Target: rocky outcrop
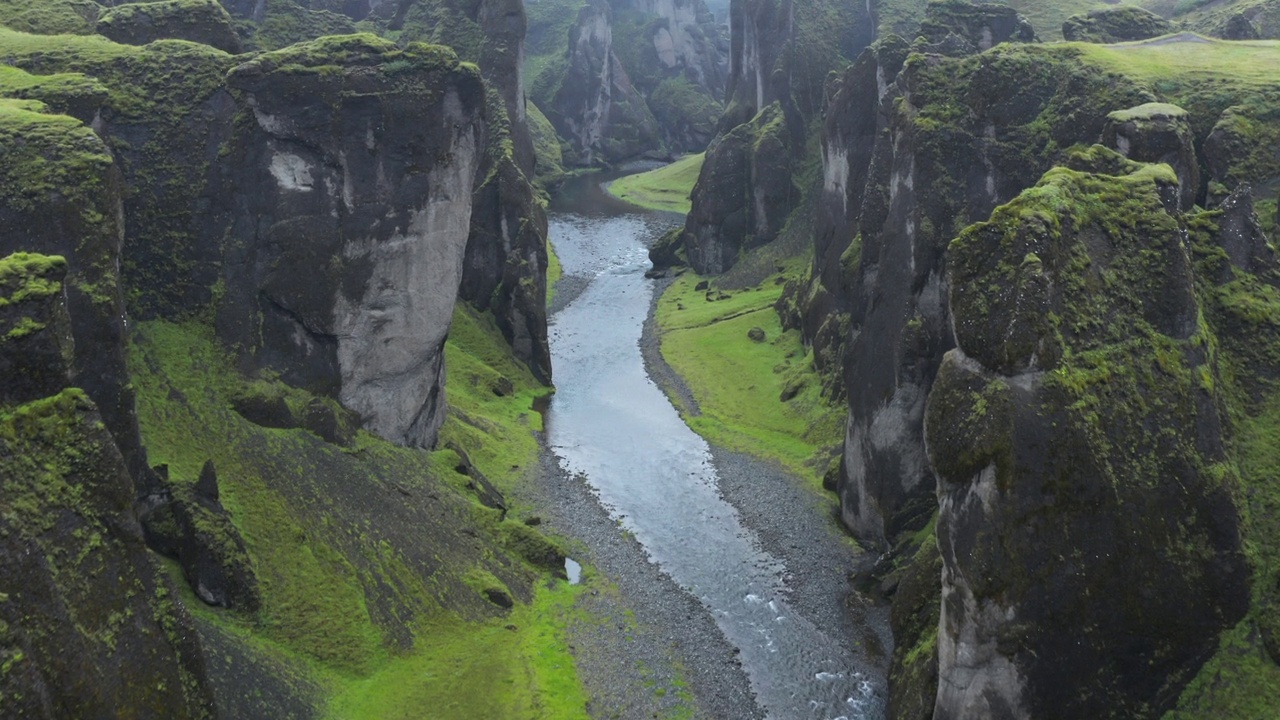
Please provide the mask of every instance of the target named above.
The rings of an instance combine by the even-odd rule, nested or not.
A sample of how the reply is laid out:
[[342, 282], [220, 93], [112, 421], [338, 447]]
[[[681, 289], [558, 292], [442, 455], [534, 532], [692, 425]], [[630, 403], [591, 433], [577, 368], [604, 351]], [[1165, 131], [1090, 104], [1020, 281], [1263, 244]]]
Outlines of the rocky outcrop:
[[577, 156], [565, 159], [572, 164], [588, 165], [615, 162], [661, 148], [657, 123], [640, 93], [635, 88], [613, 49], [612, 12], [608, 4], [602, 1], [587, 5], [579, 13], [577, 21], [570, 31], [566, 73], [547, 115], [561, 136], [569, 141]]
[[959, 218], [982, 219], [996, 206], [1030, 185], [1058, 159], [1058, 148], [1096, 141], [1109, 111], [1151, 99], [1139, 86], [1080, 67], [1054, 49], [1014, 44], [963, 60], [924, 55], [907, 63], [895, 82], [902, 99], [891, 102], [887, 128], [878, 135], [859, 218], [861, 253], [849, 307], [852, 330], [845, 361], [850, 408], [839, 491], [843, 520], [858, 536], [887, 548], [902, 529], [921, 526], [936, 506], [922, 438], [924, 402], [942, 355], [953, 344], [944, 275], [944, 251]]
[[920, 34], [928, 51], [948, 56], [961, 56], [985, 51], [1004, 41], [1032, 42], [1036, 40], [1035, 30], [1027, 20], [1010, 7], [996, 4], [973, 4], [963, 0], [944, 0], [930, 3], [920, 27]]
[[[274, 368], [288, 383], [337, 398], [360, 415], [367, 429], [400, 444], [430, 447], [443, 417], [444, 343], [452, 316], [469, 232], [473, 185], [483, 146], [484, 90], [477, 73], [460, 65], [451, 50], [415, 44], [401, 51], [388, 41], [365, 35], [326, 39], [261, 56], [231, 72], [227, 83], [251, 112], [253, 121], [240, 126], [217, 180], [226, 205], [228, 236], [222, 273], [226, 293], [218, 311], [218, 331], [250, 367]], [[412, 125], [387, 123], [385, 119], [413, 115], [420, 120]], [[340, 72], [333, 72], [335, 57], [343, 60]]]
[[867, 187], [884, 183], [884, 178], [870, 178], [872, 168], [886, 169], [885, 162], [872, 163], [878, 135], [887, 130], [894, 100], [901, 95], [894, 81], [906, 58], [909, 45], [901, 38], [892, 35], [874, 42], [829, 88], [830, 99], [821, 135], [822, 163], [822, 184], [814, 226], [814, 257], [808, 279], [790, 282], [778, 306], [785, 327], [800, 329], [814, 351], [814, 365], [827, 381], [826, 392], [829, 398], [844, 399], [845, 387], [842, 364], [851, 330], [849, 312], [854, 283], [861, 258], [860, 224]]
[[750, 122], [735, 128], [710, 146], [695, 189], [693, 207], [687, 218], [684, 245], [690, 267], [701, 273], [721, 273], [733, 266], [742, 252], [763, 245], [776, 237], [799, 198], [799, 190], [792, 182], [794, 150], [780, 103], [773, 103]]
[[1243, 183], [1250, 183], [1263, 198], [1280, 189], [1280, 100], [1273, 96], [1255, 95], [1227, 108], [1218, 118], [1203, 143], [1203, 156], [1208, 172], [1205, 205], [1214, 206]]
[[[95, 404], [140, 488], [148, 485], [149, 469], [141, 442], [125, 355], [124, 301], [119, 271], [123, 234], [123, 184], [105, 144], [90, 129], [71, 117], [45, 114], [46, 106], [37, 101], [0, 101], [5, 104], [4, 122], [0, 123], [0, 235], [0, 254], [29, 250], [65, 259], [66, 297], [75, 349], [71, 366], [71, 384], [84, 390]], [[51, 78], [41, 85], [28, 75], [27, 94], [47, 98], [69, 109], [84, 111], [105, 94], [101, 87], [74, 75]]]
[[1202, 324], [1177, 209], [1177, 178], [1160, 166], [1117, 166], [1097, 150], [1047, 174], [1039, 184], [959, 235], [949, 250], [950, 300], [958, 348], [947, 354], [929, 396], [925, 428], [929, 458], [939, 477], [938, 541], [944, 566], [938, 647], [939, 681], [934, 717], [1158, 717], [1217, 642], [1218, 633], [1236, 623], [1248, 605], [1247, 572], [1231, 488], [1210, 338]]
[[1169, 21], [1143, 8], [1135, 6], [1122, 6], [1092, 10], [1085, 14], [1071, 16], [1063, 23], [1062, 33], [1065, 40], [1101, 43], [1112, 43], [1143, 40], [1171, 33], [1175, 29]]
[[1147, 103], [1137, 107], [1110, 113], [1102, 135], [1102, 143], [1128, 158], [1142, 162], [1165, 163], [1173, 168], [1179, 180], [1179, 205], [1182, 210], [1188, 210], [1195, 205], [1197, 193], [1200, 187], [1200, 173], [1194, 145], [1194, 137], [1187, 112], [1180, 107], [1164, 103]]
[[170, 479], [167, 466], [157, 470], [164, 489], [147, 498], [140, 514], [148, 545], [157, 551], [178, 561], [188, 583], [199, 599], [208, 604], [248, 612], [256, 611], [260, 605], [257, 580], [243, 540], [220, 501], [217, 473], [212, 461], [207, 461], [195, 482], [176, 482]]
[[109, 9], [101, 14], [95, 31], [116, 42], [132, 45], [143, 45], [161, 39], [179, 39], [202, 43], [233, 54], [241, 52], [241, 40], [233, 29], [230, 16], [216, 0], [162, 0], [158, 2], [134, 3]]
[[[0, 380], [0, 494], [7, 509], [0, 518], [0, 714], [6, 717], [42, 718], [130, 716], [210, 717], [211, 696], [191, 618], [173, 600], [173, 591], [145, 547], [133, 510], [133, 482], [113, 439], [86, 393], [69, 386], [75, 367], [72, 326], [63, 282], [69, 266], [60, 258], [20, 253], [0, 261]], [[57, 122], [45, 127], [46, 135], [63, 135], [69, 127]], [[4, 106], [5, 127], [24, 111]]]
[[[868, 10], [835, 2], [796, 6], [787, 0], [744, 0], [731, 5], [732, 46], [726, 110], [720, 121], [720, 137], [708, 148], [706, 160], [691, 196], [692, 209], [685, 222], [684, 241], [691, 266], [699, 272], [724, 272], [737, 261], [740, 252], [768, 242], [775, 237], [807, 188], [796, 187], [794, 174], [808, 159], [802, 157], [809, 120], [822, 108], [828, 73], [838, 68], [870, 42], [873, 28]], [[855, 17], [855, 22], [841, 24], [842, 31], [833, 31], [832, 17]]]

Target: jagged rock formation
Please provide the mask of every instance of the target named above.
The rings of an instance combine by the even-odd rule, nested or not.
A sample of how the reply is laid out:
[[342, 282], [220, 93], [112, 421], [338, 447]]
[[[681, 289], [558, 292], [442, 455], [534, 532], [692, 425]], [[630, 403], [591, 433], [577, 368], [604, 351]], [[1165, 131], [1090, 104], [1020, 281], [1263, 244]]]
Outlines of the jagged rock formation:
[[947, 354], [929, 396], [925, 430], [929, 457], [940, 478], [938, 540], [943, 560], [942, 613], [938, 641], [939, 677], [935, 718], [1068, 716], [1133, 717], [1161, 711], [1216, 643], [1218, 633], [1236, 623], [1248, 604], [1247, 576], [1232, 493], [1209, 331], [1200, 325], [1190, 260], [1182, 242], [1176, 176], [1160, 166], [1124, 165], [1096, 150], [1068, 161], [1075, 169], [1059, 169], [953, 241], [949, 250], [950, 302], [958, 347]]
[[216, 0], [162, 0], [158, 2], [133, 3], [112, 8], [100, 14], [95, 31], [116, 42], [133, 45], [143, 45], [161, 39], [179, 39], [206, 44], [229, 53], [239, 53], [242, 47], [240, 38], [233, 29], [230, 16]]
[[530, 29], [535, 69], [529, 98], [540, 106], [568, 144], [565, 162], [578, 165], [609, 164], [639, 156], [668, 157], [670, 152], [695, 152], [704, 149], [714, 135], [724, 90], [727, 42], [702, 0], [612, 0], [583, 5], [553, 0], [537, 7], [537, 23]]
[[[826, 76], [870, 42], [874, 25], [867, 10], [836, 2], [797, 6], [788, 1], [745, 0], [731, 4], [732, 45], [726, 110], [720, 121], [720, 136], [708, 149], [707, 158], [691, 196], [692, 204], [682, 239], [691, 265], [697, 272], [722, 272], [735, 264], [740, 254], [774, 239], [807, 188], [798, 188], [793, 180], [804, 161], [797, 157], [805, 146], [809, 119], [816, 116], [824, 101]], [[835, 17], [842, 18], [839, 31], [832, 30]]]
[[1167, 20], [1143, 8], [1135, 6], [1116, 7], [1092, 10], [1086, 14], [1070, 16], [1063, 24], [1062, 33], [1065, 40], [1101, 43], [1114, 43], [1149, 39], [1173, 32], [1173, 25]]
[[[0, 429], [0, 585], [0, 715], [40, 718], [168, 715], [193, 718], [210, 717], [211, 694], [190, 617], [175, 601], [166, 577], [147, 552], [133, 509], [133, 482], [113, 438], [87, 394], [69, 385], [76, 370], [74, 329], [64, 285], [69, 266], [61, 257], [19, 253], [0, 260]], [[0, 127], [9, 132], [18, 127], [50, 153], [52, 141], [83, 147], [97, 139], [71, 118], [43, 115], [39, 106], [0, 101]], [[74, 163], [52, 151], [47, 162], [61, 171]]]
[[[982, 604], [994, 596], [1004, 602], [1030, 587], [1016, 573], [1053, 563], [999, 552], [1037, 552], [1074, 539], [1012, 538], [1026, 518], [1000, 520], [991, 497], [1020, 497], [1020, 488], [997, 484], [961, 508], [956, 484], [935, 491], [934, 466], [959, 462], [964, 453], [987, 453], [986, 436], [926, 452], [923, 431], [925, 405], [944, 355], [960, 331], [947, 246], [965, 223], [984, 220], [1068, 158], [1067, 148], [1103, 141], [1138, 160], [1170, 163], [1180, 183], [1163, 181], [1164, 223], [1192, 229], [1201, 221], [1172, 219], [1198, 202], [1222, 203], [1246, 181], [1270, 188], [1279, 176], [1268, 122], [1276, 99], [1243, 83], [1214, 86], [1177, 75], [1128, 77], [1053, 46], [993, 44], [1024, 35], [1026, 25], [1008, 12], [951, 4], [929, 6], [930, 19], [915, 45], [892, 37], [879, 40], [840, 78], [831, 81], [823, 146], [823, 189], [815, 229], [815, 263], [809, 280], [791, 286], [778, 307], [787, 324], [802, 327], [819, 364], [842, 356], [850, 410], [842, 467], [836, 482], [844, 522], [858, 535], [888, 551], [876, 566], [893, 572], [895, 652], [891, 673], [892, 716], [1050, 716], [1065, 700], [1014, 658], [1018, 648], [1047, 642], [1043, 657], [1062, 657], [1051, 629], [1036, 637], [1039, 618], [984, 635], [1004, 622], [1001, 607], [1021, 617], [1028, 609]], [[1195, 423], [1172, 410], [1149, 422], [1187, 440], [1200, 456], [1185, 460], [1169, 453], [1149, 453], [1194, 467], [1186, 496], [1140, 500], [1215, 508], [1189, 522], [1185, 575], [1205, 602], [1194, 607], [1153, 609], [1143, 642], [1172, 643], [1162, 651], [1172, 665], [1156, 680], [1133, 681], [1131, 696], [1100, 680], [1077, 700], [1140, 714], [1144, 702], [1167, 709], [1224, 630], [1243, 613], [1245, 580], [1233, 538], [1237, 496], [1203, 467], [1227, 462], [1222, 400], [1200, 398], [1193, 382], [1167, 407], [1193, 407]], [[949, 517], [937, 527], [948, 579], [942, 637], [916, 618], [933, 598], [924, 566], [937, 561], [916, 546], [941, 497]], [[1236, 209], [1217, 239], [1258, 268], [1266, 267], [1262, 225]], [[1156, 305], [1194, 321], [1198, 310], [1185, 306], [1192, 280], [1185, 257], [1168, 260], [1178, 283], [1141, 290]], [[997, 287], [1024, 294], [1062, 290], [1032, 266], [1049, 265], [1042, 255], [1027, 259], [1027, 280], [1005, 284], [963, 279], [964, 288], [989, 294]], [[1094, 174], [1126, 178], [1135, 166], [1100, 148], [1087, 153]], [[1015, 323], [1008, 333], [988, 336], [978, 352], [1019, 352], [1023, 327]], [[1159, 326], [1178, 341], [1198, 374], [1217, 372], [1215, 359], [1195, 356], [1188, 333]], [[1196, 618], [1194, 633], [1166, 633], [1159, 624], [1178, 612]], [[1138, 661], [1100, 640], [1085, 640], [1095, 654], [1112, 654], [1140, 676]], [[1110, 609], [1083, 604], [1070, 611], [1124, 624]], [[1019, 408], [1026, 399], [1020, 381], [1003, 378]], [[1002, 591], [966, 586], [974, 578], [995, 578]], [[962, 417], [948, 416], [939, 426], [969, 433]], [[1176, 251], [1175, 234], [1165, 234], [1159, 259]], [[1090, 522], [1119, 523], [1125, 511], [1117, 508]], [[1013, 432], [1033, 432], [1034, 423], [1020, 415]], [[1124, 571], [1109, 567], [1096, 569], [1115, 583]], [[1209, 172], [1202, 177], [1195, 149], [1202, 147]], [[1164, 99], [1194, 110], [1147, 105]], [[1008, 38], [990, 35], [992, 26], [1009, 31]], [[1150, 540], [1145, 552], [1156, 554], [1160, 540]], [[995, 642], [1017, 632], [1018, 644]], [[1153, 284], [1166, 271], [1149, 267]], [[1035, 470], [1020, 459], [1017, 472]], [[1127, 428], [1149, 421], [1130, 417]], [[1092, 259], [1100, 267], [1115, 258]]]
[[1149, 103], [1133, 108], [1110, 113], [1102, 135], [1102, 143], [1128, 158], [1142, 162], [1169, 164], [1173, 169], [1179, 181], [1179, 209], [1188, 210], [1196, 204], [1196, 195], [1200, 186], [1200, 174], [1194, 146], [1194, 137], [1187, 112], [1180, 107], [1164, 103]]
[[588, 165], [634, 157], [660, 146], [657, 123], [614, 52], [611, 19], [612, 11], [607, 3], [600, 0], [582, 8], [569, 36], [568, 65], [564, 78], [548, 110], [548, 117], [563, 137], [567, 138], [578, 157], [569, 159], [570, 163]]

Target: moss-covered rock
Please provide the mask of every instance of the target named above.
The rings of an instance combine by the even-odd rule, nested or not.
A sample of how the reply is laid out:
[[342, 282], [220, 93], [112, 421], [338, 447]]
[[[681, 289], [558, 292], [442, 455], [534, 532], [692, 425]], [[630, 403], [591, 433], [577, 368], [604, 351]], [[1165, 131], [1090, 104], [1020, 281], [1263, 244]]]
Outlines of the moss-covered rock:
[[692, 208], [685, 223], [684, 244], [690, 266], [700, 273], [722, 273], [736, 263], [740, 253], [765, 244], [776, 237], [799, 198], [799, 190], [793, 181], [794, 163], [793, 138], [788, 129], [780, 102], [765, 107], [751, 122], [739, 126], [717, 139], [709, 148], [692, 195]]
[[232, 27], [231, 17], [217, 0], [161, 0], [157, 2], [132, 3], [108, 9], [99, 16], [96, 32], [116, 42], [132, 45], [142, 45], [164, 38], [187, 40], [206, 44], [229, 53], [241, 52], [241, 40]]
[[[123, 183], [103, 141], [88, 127], [70, 117], [46, 113], [38, 101], [0, 101], [0, 212], [0, 253], [32, 251], [66, 258], [66, 300], [75, 346], [70, 382], [86, 391], [94, 401], [140, 489], [150, 482], [148, 464], [138, 436], [133, 393], [125, 360], [125, 312], [119, 267], [121, 263]], [[85, 88], [84, 78], [56, 76], [47, 83], [26, 83], [26, 91], [69, 85], [77, 89]], [[90, 85], [90, 96], [97, 94], [96, 86]]]
[[989, 3], [972, 3], [965, 0], [930, 0], [926, 8], [924, 19], [921, 23], [919, 38], [924, 42], [913, 49], [950, 56], [963, 56], [985, 51], [1004, 41], [1032, 42], [1036, 40], [1035, 30], [1028, 21], [1009, 6]]
[[1215, 340], [1202, 324], [1181, 224], [1170, 211], [1177, 180], [1165, 166], [1142, 166], [1123, 176], [1058, 169], [981, 223], [968, 227], [949, 247], [951, 303], [959, 348], [948, 354], [930, 393], [926, 421], [928, 455], [941, 480], [937, 531], [944, 567], [936, 718], [1013, 714], [1158, 718], [1248, 603], [1248, 577], [1233, 494], [1237, 477], [1226, 453], [1222, 397], [1216, 389]]
[[1185, 211], [1195, 205], [1200, 186], [1200, 172], [1195, 150], [1195, 140], [1187, 112], [1178, 106], [1165, 103], [1147, 103], [1136, 107], [1110, 113], [1102, 134], [1102, 143], [1128, 158], [1142, 162], [1165, 163], [1174, 169], [1179, 185], [1179, 207]]
[[260, 601], [256, 578], [242, 538], [219, 499], [217, 472], [213, 462], [205, 462], [196, 481], [179, 482], [169, 478], [167, 466], [158, 470], [163, 489], [144, 499], [139, 515], [150, 547], [178, 561], [188, 584], [198, 599], [208, 604], [250, 613], [259, 609]]
[[63, 284], [67, 271], [65, 258], [25, 253], [16, 253], [0, 260], [0, 378], [0, 403], [18, 404], [40, 399], [57, 393], [68, 384], [72, 368], [74, 347]]
[[0, 713], [7, 717], [41, 718], [131, 716], [211, 718], [212, 696], [205, 678], [203, 660], [192, 622], [146, 547], [133, 512], [132, 481], [113, 440], [86, 394], [72, 387], [37, 401], [0, 407], [0, 593]]
[[71, 34], [86, 35], [93, 33], [99, 16], [103, 9], [101, 5], [91, 0], [0, 0], [0, 25], [22, 32], [45, 35]]
[[1065, 40], [1101, 43], [1112, 43], [1143, 40], [1171, 33], [1174, 28], [1169, 21], [1144, 8], [1131, 5], [1091, 10], [1086, 14], [1069, 16], [1062, 26], [1062, 35]]

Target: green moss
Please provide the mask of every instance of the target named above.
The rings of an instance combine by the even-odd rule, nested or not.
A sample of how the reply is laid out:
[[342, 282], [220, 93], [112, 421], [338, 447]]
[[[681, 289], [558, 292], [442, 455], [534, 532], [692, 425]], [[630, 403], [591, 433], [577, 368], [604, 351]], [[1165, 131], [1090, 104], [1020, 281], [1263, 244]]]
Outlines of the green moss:
[[419, 632], [420, 637], [430, 638], [430, 651], [395, 658], [369, 677], [350, 683], [331, 701], [326, 716], [346, 720], [389, 720], [419, 718], [427, 707], [431, 717], [442, 720], [479, 718], [586, 718], [586, 695], [577, 676], [564, 636], [564, 624], [574, 613], [573, 602], [582, 589], [559, 582], [538, 588], [533, 603], [512, 612], [509, 617], [481, 625], [446, 623], [425, 625]]
[[246, 47], [256, 50], [272, 50], [330, 35], [344, 35], [356, 32], [356, 25], [347, 16], [325, 10], [309, 9], [292, 0], [270, 0], [265, 7], [265, 13], [260, 23], [245, 23], [241, 33], [247, 37]]
[[46, 113], [47, 107], [36, 100], [0, 100], [0, 202], [22, 213], [33, 213], [55, 194], [67, 193], [79, 199], [84, 205], [80, 210], [89, 225], [94, 224], [100, 213], [110, 211], [89, 200], [98, 195], [100, 182], [112, 160], [93, 131], [74, 118]]
[[537, 163], [536, 174], [541, 179], [553, 181], [564, 173], [563, 160], [560, 140], [550, 122], [534, 102], [528, 102], [526, 106], [527, 123], [533, 142]]
[[0, 24], [18, 31], [44, 35], [56, 35], [65, 34], [88, 35], [93, 33], [101, 8], [98, 3], [87, 0], [0, 0]]
[[701, 170], [705, 157], [704, 153], [688, 156], [657, 169], [620, 178], [610, 183], [607, 189], [610, 194], [634, 205], [648, 209], [685, 214], [690, 211], [690, 194]]
[[[443, 447], [453, 443], [464, 449], [485, 475], [503, 489], [510, 489], [536, 466], [540, 448], [532, 433], [542, 431], [542, 416], [533, 410], [534, 400], [546, 395], [549, 390], [534, 379], [525, 366], [514, 360], [491, 316], [476, 312], [460, 302], [455, 311], [446, 348], [448, 413], [440, 434], [439, 446]], [[503, 379], [511, 383], [511, 390], [502, 395]]]
[[[776, 461], [820, 488], [821, 477], [843, 434], [844, 408], [822, 398], [820, 380], [796, 330], [783, 331], [774, 306], [782, 293], [782, 285], [767, 281], [759, 287], [734, 291], [723, 299], [708, 301], [707, 297], [720, 297], [720, 290], [698, 291], [693, 287], [703, 279], [689, 272], [677, 279], [658, 300], [657, 315], [663, 357], [684, 380], [698, 404], [697, 413], [686, 407], [682, 413], [692, 429], [715, 443]], [[747, 334], [755, 326], [765, 332], [765, 342], [754, 342]]]
[[0, 309], [12, 304], [47, 297], [61, 291], [62, 283], [55, 277], [66, 273], [66, 260], [60, 256], [47, 256], [33, 253], [19, 252], [0, 260]]

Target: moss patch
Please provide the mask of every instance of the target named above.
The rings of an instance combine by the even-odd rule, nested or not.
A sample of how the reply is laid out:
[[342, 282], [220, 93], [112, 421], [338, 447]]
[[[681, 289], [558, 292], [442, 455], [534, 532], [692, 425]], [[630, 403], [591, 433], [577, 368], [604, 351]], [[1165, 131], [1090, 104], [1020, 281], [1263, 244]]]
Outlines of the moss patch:
[[691, 210], [690, 194], [701, 170], [705, 156], [705, 152], [688, 156], [657, 169], [620, 178], [610, 183], [607, 189], [610, 194], [634, 205], [648, 209], [685, 214]]
[[[838, 447], [843, 431], [844, 409], [821, 398], [821, 384], [796, 330], [783, 332], [774, 308], [783, 287], [772, 278], [759, 286], [725, 293], [715, 289], [695, 290], [703, 279], [689, 272], [676, 280], [658, 301], [657, 314], [663, 356], [688, 385], [699, 407], [696, 414], [685, 408], [683, 413], [691, 428], [712, 442], [778, 462], [818, 487], [829, 460]], [[748, 337], [754, 327], [764, 331], [761, 342]]]

